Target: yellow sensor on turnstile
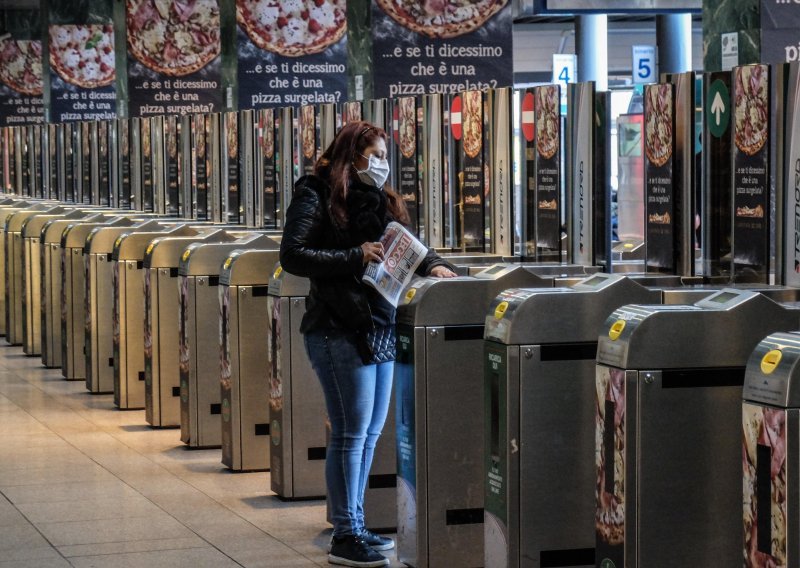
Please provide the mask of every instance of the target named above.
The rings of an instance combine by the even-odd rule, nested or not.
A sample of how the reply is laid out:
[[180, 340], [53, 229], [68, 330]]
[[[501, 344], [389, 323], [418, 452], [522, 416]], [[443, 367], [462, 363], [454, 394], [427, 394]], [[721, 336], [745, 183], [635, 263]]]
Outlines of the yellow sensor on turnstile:
[[279, 266], [277, 266], [273, 274], [273, 279], [277, 279], [282, 273], [282, 268], [279, 264]]
[[609, 338], [613, 341], [615, 341], [619, 338], [623, 331], [626, 325], [626, 320], [617, 320], [610, 328], [608, 334]]
[[145, 253], [146, 255], [150, 255], [155, 245], [154, 241], [153, 243], [152, 241], [148, 246]]
[[121, 242], [122, 242], [123, 238], [122, 236], [121, 236], [117, 238], [115, 242], [115, 248], [117, 248], [119, 247]]
[[182, 256], [182, 260], [183, 262], [187, 261], [191, 254], [191, 249], [186, 249]]
[[223, 269], [228, 269], [232, 263], [233, 259], [233, 257], [228, 257], [225, 261], [223, 265]]
[[763, 374], [770, 374], [774, 372], [778, 365], [782, 357], [782, 350], [774, 349], [765, 354], [761, 361], [760, 367]]
[[622, 246], [625, 248], [633, 248], [633, 244], [631, 243], [626, 243]]
[[494, 315], [495, 319], [502, 319], [508, 308], [509, 304], [507, 301], [503, 301], [498, 304], [495, 310]]
[[411, 302], [415, 296], [416, 292], [416, 288], [410, 288], [405, 295], [405, 303], [407, 304]]

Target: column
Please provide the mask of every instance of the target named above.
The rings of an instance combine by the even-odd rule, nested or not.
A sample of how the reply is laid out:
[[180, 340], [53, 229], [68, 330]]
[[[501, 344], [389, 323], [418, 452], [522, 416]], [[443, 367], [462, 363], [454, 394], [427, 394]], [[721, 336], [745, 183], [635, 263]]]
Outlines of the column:
[[575, 46], [577, 57], [578, 73], [578, 81], [596, 81], [596, 91], [600, 92], [608, 89], [608, 32], [607, 15], [601, 14], [575, 16]]
[[678, 73], [692, 70], [692, 27], [691, 14], [665, 14], [656, 16], [656, 41], [658, 50], [659, 68], [659, 73]]

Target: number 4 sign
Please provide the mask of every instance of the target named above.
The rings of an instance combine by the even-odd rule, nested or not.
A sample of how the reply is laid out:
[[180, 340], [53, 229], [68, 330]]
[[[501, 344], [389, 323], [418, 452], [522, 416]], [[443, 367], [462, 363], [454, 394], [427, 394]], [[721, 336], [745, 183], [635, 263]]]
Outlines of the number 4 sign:
[[553, 54], [553, 69], [552, 82], [558, 84], [563, 84], [562, 93], [566, 93], [566, 84], [577, 82], [577, 56], [574, 54]]
[[633, 65], [632, 69], [633, 75], [633, 84], [640, 84], [655, 83], [657, 78], [656, 57], [656, 47], [648, 45], [634, 45], [632, 48], [632, 59]]

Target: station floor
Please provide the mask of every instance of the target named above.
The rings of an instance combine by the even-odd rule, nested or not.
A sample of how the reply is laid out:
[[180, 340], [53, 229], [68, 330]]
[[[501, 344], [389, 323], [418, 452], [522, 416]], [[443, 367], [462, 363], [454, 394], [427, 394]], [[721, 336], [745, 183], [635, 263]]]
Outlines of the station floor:
[[[179, 429], [155, 430], [147, 427], [143, 411], [116, 411], [112, 395], [90, 395], [82, 382], [66, 382], [58, 370], [44, 369], [39, 357], [25, 357], [20, 347], [10, 347], [0, 340], [0, 568], [130, 567], [248, 567], [291, 568], [328, 566], [325, 549], [330, 537], [330, 527], [325, 521], [325, 501], [282, 502], [269, 491], [269, 473], [229, 473], [220, 462], [220, 450], [189, 450], [180, 441]], [[391, 556], [394, 568], [402, 566]]]

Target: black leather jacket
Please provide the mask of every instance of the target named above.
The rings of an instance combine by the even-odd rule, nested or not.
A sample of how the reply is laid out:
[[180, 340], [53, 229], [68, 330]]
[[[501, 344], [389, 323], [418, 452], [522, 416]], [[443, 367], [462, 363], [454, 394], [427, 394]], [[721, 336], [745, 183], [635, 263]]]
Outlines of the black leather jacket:
[[[346, 232], [339, 229], [332, 220], [329, 204], [330, 188], [324, 180], [315, 176], [304, 176], [296, 183], [293, 198], [287, 211], [286, 224], [281, 242], [280, 255], [281, 266], [289, 273], [310, 279], [310, 290], [306, 313], [301, 324], [301, 332], [329, 329], [341, 329], [358, 333], [366, 333], [375, 329], [364, 285], [361, 280], [364, 271], [363, 254], [360, 243], [353, 242]], [[421, 276], [429, 275], [433, 267], [441, 265], [453, 268], [433, 251], [430, 250], [416, 271]]]

